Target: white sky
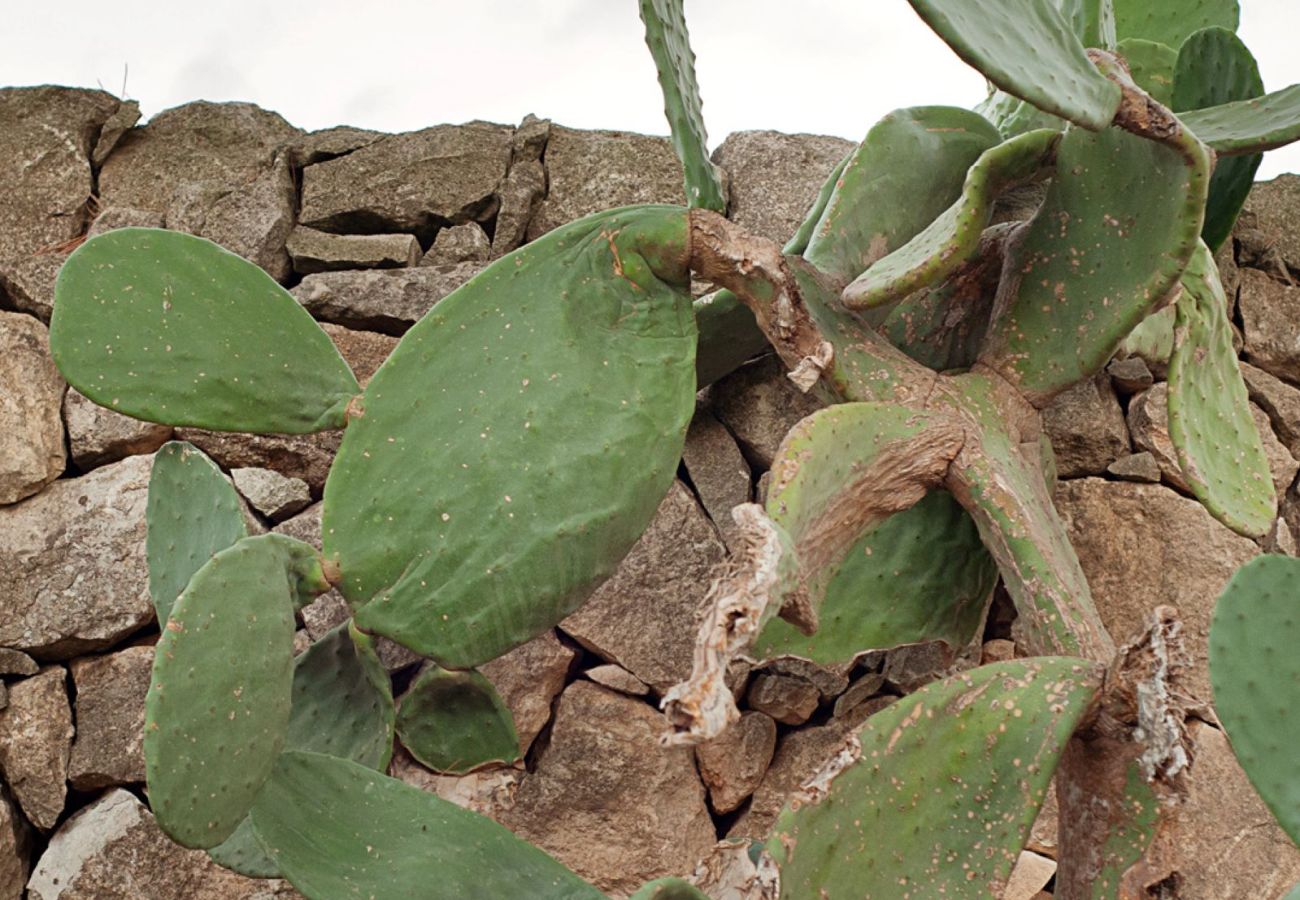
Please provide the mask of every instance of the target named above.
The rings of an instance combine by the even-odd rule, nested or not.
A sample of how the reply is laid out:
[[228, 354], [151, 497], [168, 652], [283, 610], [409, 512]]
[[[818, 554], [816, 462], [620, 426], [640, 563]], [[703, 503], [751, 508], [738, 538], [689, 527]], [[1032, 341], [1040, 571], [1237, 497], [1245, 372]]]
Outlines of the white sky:
[[[263, 0], [220, 0], [210, 3], [145, 1], [9, 0], [5, 14], [6, 48], [0, 59], [0, 85], [59, 84], [105, 88], [120, 94], [126, 67], [126, 95], [140, 101], [145, 116], [194, 99], [254, 101], [308, 130], [344, 124], [397, 132], [478, 118], [513, 124], [530, 112], [568, 126], [666, 133], [662, 105], [634, 0], [375, 0], [367, 4], [338, 0], [302, 4]], [[877, 118], [896, 107], [933, 104], [971, 106], [983, 96], [983, 81], [928, 31], [904, 0], [686, 0], [711, 145], [716, 146], [730, 131], [759, 128], [828, 134], [859, 140]], [[1297, 0], [1242, 0], [1241, 36], [1254, 52], [1269, 91], [1300, 81], [1300, 54], [1296, 53]], [[1300, 171], [1300, 147], [1268, 153], [1257, 177]]]

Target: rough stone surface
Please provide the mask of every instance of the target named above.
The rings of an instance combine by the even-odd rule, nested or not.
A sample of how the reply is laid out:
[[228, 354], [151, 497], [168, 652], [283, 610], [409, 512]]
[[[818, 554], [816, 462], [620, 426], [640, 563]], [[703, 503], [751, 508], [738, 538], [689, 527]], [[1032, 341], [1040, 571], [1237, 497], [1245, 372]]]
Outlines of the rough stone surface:
[[431, 248], [419, 260], [420, 266], [436, 266], [455, 265], [463, 263], [485, 263], [491, 258], [491, 240], [480, 225], [474, 222], [469, 222], [444, 229], [438, 233]]
[[175, 438], [193, 443], [225, 469], [246, 468], [261, 468], [270, 469], [287, 477], [303, 479], [311, 487], [313, 497], [319, 496], [342, 437], [342, 431], [328, 431], [305, 435], [256, 435], [213, 431], [191, 428], [176, 429]]
[[1270, 181], [1256, 183], [1246, 201], [1238, 230], [1247, 255], [1258, 255], [1261, 250], [1271, 251], [1292, 270], [1300, 271], [1300, 176], [1293, 174], [1283, 174]]
[[512, 127], [476, 122], [463, 125], [441, 125], [415, 132], [386, 136], [339, 158], [309, 166], [303, 170], [300, 221], [311, 228], [340, 233], [371, 233], [404, 232], [431, 239], [441, 225], [487, 219], [497, 210], [496, 190], [505, 176], [510, 157]]
[[371, 270], [324, 273], [308, 276], [290, 292], [316, 318], [354, 328], [381, 332], [392, 335], [401, 335], [442, 299], [482, 269], [481, 263], [462, 263], [451, 266], [422, 267], [394, 270]]
[[1182, 491], [1191, 493], [1182, 473], [1168, 429], [1168, 388], [1166, 383], [1161, 382], [1131, 399], [1127, 415], [1127, 424], [1136, 450], [1150, 453], [1157, 465], [1164, 481]]
[[801, 393], [787, 377], [783, 365], [773, 356], [747, 365], [714, 384], [709, 391], [709, 401], [713, 413], [736, 438], [749, 461], [764, 471], [770, 467], [779, 444], [793, 425], [822, 406], [816, 398]]
[[63, 414], [74, 464], [84, 472], [133, 455], [153, 453], [171, 438], [174, 429], [170, 426], [141, 421], [95, 404], [74, 388], [69, 388], [63, 401]]
[[1089, 478], [1060, 483], [1055, 499], [1106, 627], [1119, 644], [1135, 635], [1154, 607], [1164, 603], [1178, 608], [1184, 624], [1188, 650], [1193, 662], [1187, 681], [1195, 696], [1208, 702], [1211, 698], [1207, 672], [1207, 641], [1211, 611], [1223, 586], [1235, 570], [1258, 553], [1257, 545], [1214, 521], [1197, 501], [1180, 496], [1162, 486], [1108, 481]]
[[423, 254], [418, 240], [411, 234], [381, 234], [347, 235], [332, 234], [299, 225], [294, 228], [287, 240], [286, 249], [292, 260], [294, 270], [303, 275], [328, 271], [368, 268], [395, 268], [413, 266]]
[[205, 237], [257, 264], [279, 281], [292, 270], [284, 245], [294, 221], [294, 189], [289, 154], [284, 148], [303, 134], [278, 115], [248, 103], [216, 103], [197, 101], [156, 114], [147, 125], [128, 132], [105, 163], [98, 179], [104, 204], [158, 211], [164, 214], [167, 227]]
[[1154, 377], [1145, 360], [1135, 356], [1122, 359], [1114, 359], [1107, 366], [1106, 371], [1111, 377], [1112, 384], [1117, 391], [1127, 396], [1137, 393], [1151, 387], [1154, 382]]
[[343, 156], [370, 145], [387, 136], [382, 132], [348, 126], [337, 126], [305, 134], [291, 142], [290, 149], [296, 166], [303, 167]]
[[528, 226], [527, 236], [530, 241], [559, 226], [596, 212], [632, 204], [683, 203], [684, 191], [681, 165], [668, 139], [615, 131], [582, 131], [552, 124], [545, 154], [548, 191]]
[[1282, 497], [1295, 482], [1297, 474], [1300, 469], [1300, 464], [1274, 432], [1268, 415], [1255, 404], [1251, 403], [1251, 411], [1272, 476], [1275, 490], [1278, 497]]
[[0, 311], [0, 505], [12, 503], [32, 495], [61, 474], [65, 467], [64, 429], [60, 411], [66, 384], [50, 356], [48, 329], [29, 315]]
[[1150, 483], [1158, 483], [1161, 479], [1161, 469], [1154, 456], [1148, 450], [1124, 456], [1116, 460], [1107, 467], [1106, 472], [1119, 480]]
[[117, 788], [100, 797], [64, 823], [39, 860], [27, 885], [29, 900], [271, 900], [301, 899], [285, 881], [252, 879], [222, 869], [202, 851], [185, 849], [171, 841], [157, 826], [151, 813], [131, 793]]
[[0, 675], [13, 675], [28, 676], [36, 674], [39, 670], [39, 664], [31, 657], [19, 651], [7, 648], [0, 648]]
[[752, 678], [746, 696], [748, 707], [765, 713], [777, 721], [787, 725], [800, 725], [807, 721], [816, 710], [820, 701], [820, 693], [812, 683], [800, 678], [759, 672]]
[[1238, 306], [1244, 327], [1244, 355], [1252, 364], [1294, 384], [1300, 384], [1300, 286], [1288, 286], [1254, 269], [1243, 269], [1241, 275], [1242, 280]]
[[502, 821], [516, 833], [546, 850], [600, 889], [624, 897], [652, 878], [691, 871], [712, 848], [716, 838], [690, 748], [660, 746], [659, 741], [665, 722], [651, 706], [584, 681], [576, 681], [560, 697], [549, 746], [534, 772], [520, 783], [514, 808], [502, 814]]
[[415, 760], [399, 743], [395, 748], [388, 774], [410, 785], [434, 794], [457, 805], [496, 820], [500, 819], [502, 811], [513, 805], [515, 791], [524, 774], [521, 769], [513, 767], [495, 767], [482, 769], [463, 776], [444, 775], [430, 771]]
[[69, 254], [60, 250], [49, 250], [19, 257], [4, 263], [0, 270], [0, 300], [7, 296], [10, 307], [37, 317], [43, 322], [48, 324], [52, 315], [54, 299], [54, 288], [58, 272]]
[[529, 225], [546, 193], [547, 177], [542, 158], [549, 140], [551, 122], [528, 114], [513, 135], [510, 168], [500, 190], [501, 205], [492, 239], [491, 258], [496, 259], [520, 246], [526, 239]]
[[30, 869], [31, 841], [30, 830], [4, 787], [0, 784], [0, 900], [21, 900]]
[[1124, 416], [1108, 376], [1102, 374], [1078, 384], [1056, 397], [1043, 412], [1043, 424], [1053, 445], [1059, 477], [1068, 478], [1100, 474], [1114, 461], [1129, 452], [1129, 435]]
[[729, 548], [735, 549], [734, 542], [738, 529], [730, 513], [734, 507], [750, 501], [752, 491], [751, 472], [735, 440], [723, 425], [706, 410], [697, 411], [689, 427], [683, 452], [683, 462], [692, 484], [703, 506]]
[[710, 804], [716, 813], [725, 814], [738, 808], [754, 791], [762, 780], [775, 751], [777, 732], [776, 724], [771, 717], [761, 712], [749, 711], [718, 737], [696, 746], [696, 760], [701, 777], [709, 791]]
[[1002, 900], [1035, 900], [1043, 888], [1045, 888], [1056, 872], [1057, 865], [1055, 860], [1029, 851], [1021, 851], [1002, 894]]
[[144, 702], [150, 681], [154, 650], [148, 646], [133, 646], [111, 654], [74, 660], [71, 669], [76, 695], [76, 733], [69, 764], [69, 780], [78, 790], [91, 790], [109, 786], [144, 782], [145, 774], [142, 740], [144, 724]]
[[155, 616], [148, 592], [145, 552], [145, 511], [152, 456], [138, 456], [101, 468], [81, 478], [61, 480], [23, 502], [0, 510], [0, 592], [0, 646], [19, 649], [39, 659], [62, 659], [111, 645], [150, 622]]
[[534, 740], [551, 717], [552, 703], [563, 689], [567, 675], [577, 653], [560, 642], [552, 631], [547, 631], [526, 643], [479, 667], [479, 671], [490, 680], [512, 714], [522, 755], [526, 753]]
[[299, 512], [311, 503], [310, 487], [300, 478], [290, 478], [270, 470], [259, 468], [237, 468], [230, 471], [231, 478], [240, 494], [261, 514], [274, 521], [281, 521]]
[[0, 771], [27, 819], [41, 830], [51, 829], [56, 823], [65, 803], [70, 747], [74, 731], [66, 684], [66, 670], [58, 665], [45, 668], [39, 674], [9, 685], [9, 703], [0, 713]]
[[692, 665], [692, 651], [697, 630], [697, 615], [724, 549], [716, 533], [688, 490], [679, 482], [674, 482], [649, 527], [623, 560], [613, 576], [604, 583], [580, 609], [562, 622], [560, 628], [601, 658], [617, 663], [660, 692], [689, 676]]
[[158, 211], [125, 206], [111, 206], [103, 209], [96, 215], [87, 232], [88, 239], [116, 229], [127, 227], [162, 228], [165, 226], [165, 216]]
[[324, 323], [321, 327], [331, 339], [363, 387], [367, 385], [374, 373], [396, 347], [398, 340], [390, 335], [361, 330], [356, 330], [330, 323]]
[[783, 245], [798, 228], [833, 168], [853, 149], [854, 144], [841, 138], [802, 134], [788, 135], [770, 131], [743, 131], [730, 134], [713, 154], [713, 161], [729, 172], [731, 183], [729, 217], [739, 225]]
[[611, 663], [596, 666], [583, 672], [584, 676], [599, 685], [630, 696], [647, 696], [650, 692], [650, 687], [621, 666]]
[[1264, 370], [1243, 362], [1240, 367], [1252, 402], [1266, 413], [1277, 436], [1293, 455], [1300, 459], [1300, 390], [1287, 384]]
[[884, 684], [884, 674], [877, 672], [871, 672], [861, 676], [849, 686], [845, 692], [835, 699], [833, 707], [833, 715], [838, 719], [852, 714], [853, 709], [859, 705], [871, 699], [880, 691]]

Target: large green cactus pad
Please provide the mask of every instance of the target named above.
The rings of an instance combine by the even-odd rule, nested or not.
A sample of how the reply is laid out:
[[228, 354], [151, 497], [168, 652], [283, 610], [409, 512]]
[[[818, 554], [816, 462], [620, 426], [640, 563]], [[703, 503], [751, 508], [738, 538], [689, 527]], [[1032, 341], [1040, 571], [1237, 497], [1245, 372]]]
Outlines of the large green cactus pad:
[[278, 867], [296, 888], [310, 899], [421, 897], [430, 900], [461, 900], [471, 897], [542, 900], [604, 900], [604, 895], [546, 854], [489, 819], [355, 763], [311, 752], [285, 751], [252, 810], [253, 825]]
[[857, 736], [861, 750], [856, 760], [843, 753], [841, 772], [814, 780], [815, 795], [786, 806], [766, 847], [780, 869], [780, 897], [795, 900], [812, 897], [999, 897], [1045, 795], [1061, 753], [1101, 683], [1100, 667], [1080, 659], [1048, 657], [993, 664], [933, 683], [871, 717]]
[[1300, 757], [1295, 752], [1300, 743], [1300, 655], [1297, 651], [1300, 599], [1300, 560], [1281, 556], [1265, 556], [1250, 561], [1233, 576], [1218, 599], [1210, 629], [1209, 646], [1210, 677], [1216, 708], [1236, 755], [1257, 791], [1293, 840], [1300, 844]]
[[418, 677], [402, 700], [395, 724], [401, 741], [415, 759], [435, 771], [450, 774], [463, 774], [494, 763], [512, 763], [519, 759], [518, 739], [510, 712], [490, 682], [477, 671], [449, 671], [432, 664]]
[[808, 636], [780, 618], [771, 620], [757, 637], [752, 652], [757, 658], [796, 655], [821, 664], [843, 666], [865, 651], [928, 641], [942, 641], [956, 652], [977, 636], [997, 577], [996, 565], [981, 543], [977, 529], [961, 506], [946, 491], [933, 491], [913, 507], [895, 514], [860, 537], [832, 573], [819, 614], [819, 629]]
[[1152, 364], [1167, 365], [1173, 352], [1174, 326], [1176, 314], [1173, 304], [1147, 316], [1121, 343], [1119, 353], [1122, 357], [1137, 356]]
[[57, 278], [51, 333], [52, 354], [67, 381], [97, 404], [148, 421], [232, 431], [302, 433], [343, 426], [348, 402], [361, 391], [355, 378], [328, 337], [294, 298], [258, 267], [202, 238], [156, 229], [124, 228], [93, 237], [70, 255]]
[[1113, 0], [1117, 36], [1121, 39], [1136, 38], [1159, 42], [1177, 50], [1192, 33], [1206, 27], [1216, 26], [1235, 31], [1239, 22], [1240, 14], [1237, 0]]
[[1109, 125], [1120, 103], [1120, 89], [1093, 66], [1074, 32], [1055, 7], [1039, 0], [991, 0], [976, 5], [963, 0], [909, 0], [918, 14], [958, 55], [1000, 89], [1029, 102], [1040, 109], [1094, 130]]
[[905, 244], [958, 196], [969, 167], [1000, 138], [995, 128], [978, 114], [959, 108], [936, 106], [902, 109], [891, 112], [872, 127], [833, 182], [833, 192], [801, 255], [840, 282], [853, 280], [877, 260]]
[[[1185, 41], [1178, 54], [1171, 108], [1176, 111], [1193, 110], [1259, 97], [1264, 94], [1264, 87], [1254, 58], [1243, 42], [1232, 32], [1219, 26], [1196, 31]], [[1211, 179], [1202, 237], [1213, 253], [1228, 237], [1253, 183], [1255, 174], [1263, 158], [1261, 153], [1242, 156], [1226, 157], [1217, 161]]]
[[1173, 100], [1174, 80], [1178, 57], [1178, 51], [1162, 43], [1136, 38], [1128, 38], [1118, 43], [1117, 51], [1128, 64], [1133, 81], [1159, 103], [1169, 107]]
[[690, 47], [682, 0], [640, 0], [640, 14], [645, 27], [645, 38], [656, 66], [675, 149], [683, 164], [688, 206], [706, 208], [722, 213], [726, 207], [719, 175], [709, 158], [706, 135], [694, 65], [695, 57]]
[[783, 247], [783, 253], [801, 255], [805, 252], [820, 221], [837, 187], [840, 177], [857, 152], [856, 148], [840, 161], [829, 173], [812, 205], [806, 213], [798, 228]]
[[1116, 26], [1114, 8], [1112, 0], [1056, 0], [1056, 5], [1080, 41], [1084, 46], [1106, 49], [1114, 49], [1116, 42]]
[[757, 324], [753, 314], [732, 291], [722, 289], [702, 297], [693, 304], [698, 337], [696, 357], [696, 384], [700, 390], [739, 368], [746, 362], [769, 348], [770, 344]]
[[151, 472], [147, 505], [146, 553], [148, 560], [150, 593], [159, 623], [165, 623], [175, 602], [196, 572], [216, 554], [247, 535], [247, 531], [238, 496], [229, 481], [206, 455], [189, 443], [172, 441], [164, 445], [156, 454]]
[[301, 588], [306, 545], [278, 534], [246, 538], [216, 555], [198, 571], [175, 605], [158, 644], [146, 704], [144, 747], [150, 801], [160, 826], [176, 841], [187, 847], [210, 848], [226, 840], [245, 816], [283, 744], [290, 714], [293, 674], [294, 596]]
[[1004, 288], [1014, 288], [1014, 297], [1004, 315], [993, 322], [981, 360], [1013, 381], [1035, 405], [1042, 406], [1052, 395], [1101, 370], [1123, 339], [1174, 286], [1197, 244], [1209, 177], [1209, 157], [1194, 137], [1181, 130], [1159, 144], [1113, 127], [1097, 134], [1071, 127], [1057, 148], [1055, 178], [1023, 241], [1013, 245], [1004, 270]]
[[1221, 156], [1252, 154], [1283, 146], [1300, 139], [1300, 83], [1252, 100], [1245, 100], [1183, 113], [1178, 116], [1187, 127]]
[[1260, 537], [1270, 529], [1277, 514], [1277, 501], [1269, 466], [1253, 416], [1233, 345], [1227, 303], [1211, 253], [1202, 243], [1183, 276], [1183, 292], [1177, 303], [1174, 346], [1168, 373], [1169, 432], [1188, 486], [1211, 514], [1226, 526], [1248, 537]]
[[1010, 139], [1026, 132], [1043, 128], [1051, 128], [1062, 131], [1067, 123], [1061, 118], [1045, 112], [1030, 104], [1001, 90], [993, 89], [974, 109], [997, 128], [1003, 139]]
[[847, 286], [842, 295], [844, 305], [854, 309], [877, 307], [898, 300], [925, 286], [944, 279], [970, 258], [978, 247], [981, 235], [989, 222], [997, 196], [1009, 188], [1034, 178], [1049, 165], [1060, 134], [1053, 130], [1043, 129], [1026, 133], [986, 150], [967, 171], [960, 197], [904, 245], [875, 263]]
[[410, 331], [366, 387], [363, 415], [350, 423], [326, 485], [322, 528], [325, 554], [340, 564], [343, 590], [360, 628], [385, 635], [451, 668], [467, 668], [491, 659], [560, 621], [614, 568], [649, 522], [674, 476], [694, 404], [695, 328], [688, 285], [686, 210], [669, 207], [635, 207], [600, 214], [563, 227], [496, 263], [445, 299]]

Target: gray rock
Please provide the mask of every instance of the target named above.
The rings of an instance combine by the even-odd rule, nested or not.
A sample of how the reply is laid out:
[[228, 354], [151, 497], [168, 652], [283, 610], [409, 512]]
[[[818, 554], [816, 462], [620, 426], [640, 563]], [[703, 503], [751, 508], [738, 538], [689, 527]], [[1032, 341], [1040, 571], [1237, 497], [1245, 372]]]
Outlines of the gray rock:
[[955, 663], [950, 658], [951, 652], [942, 642], [932, 641], [924, 643], [905, 646], [889, 651], [883, 669], [883, 674], [886, 681], [904, 694], [909, 693], [947, 674], [954, 669], [969, 668], [961, 657]]
[[1114, 359], [1107, 366], [1106, 371], [1111, 377], [1112, 383], [1115, 389], [1126, 396], [1138, 393], [1152, 386], [1154, 382], [1154, 377], [1145, 360], [1135, 356], [1122, 359]]
[[568, 672], [578, 654], [558, 640], [553, 631], [547, 631], [526, 643], [479, 667], [479, 671], [492, 683], [512, 714], [522, 755], [527, 752], [533, 741], [550, 719], [553, 701], [563, 689]]
[[1158, 483], [1161, 479], [1161, 469], [1155, 457], [1149, 451], [1142, 451], [1118, 459], [1107, 467], [1107, 473], [1123, 481]]
[[599, 657], [619, 664], [660, 693], [690, 675], [699, 611], [724, 549], [715, 532], [689, 491], [679, 482], [674, 482], [647, 530], [629, 552], [616, 571], [579, 610], [561, 622], [561, 629]]
[[4, 786], [0, 784], [0, 900], [22, 900], [30, 868], [30, 857], [33, 850], [30, 830]]
[[19, 311], [35, 316], [45, 323], [51, 320], [54, 300], [54, 288], [58, 273], [68, 255], [67, 251], [57, 249], [13, 258], [0, 265], [0, 294], [8, 297], [8, 305]]
[[298, 225], [289, 235], [286, 246], [296, 272], [306, 275], [323, 272], [364, 268], [400, 268], [414, 265], [419, 261], [422, 251], [418, 240], [411, 234], [332, 234]]
[[92, 166], [97, 170], [101, 167], [109, 155], [116, 147], [123, 136], [139, 121], [141, 114], [139, 103], [133, 100], [120, 101], [116, 110], [104, 123], [95, 142], [91, 158]]
[[1242, 361], [1240, 367], [1251, 401], [1257, 405], [1266, 413], [1277, 436], [1292, 454], [1300, 458], [1300, 390], [1287, 384], [1269, 373]]
[[1178, 608], [1184, 624], [1187, 648], [1194, 664], [1188, 675], [1188, 683], [1195, 697], [1208, 702], [1211, 698], [1207, 675], [1207, 639], [1211, 612], [1221, 590], [1234, 571], [1259, 552], [1257, 545], [1216, 522], [1197, 501], [1177, 495], [1163, 486], [1110, 481], [1090, 478], [1061, 482], [1054, 499], [1073, 543], [1103, 622], [1118, 644], [1133, 637], [1148, 619], [1151, 610], [1164, 603]]
[[54, 836], [36, 866], [27, 885], [29, 900], [272, 900], [301, 899], [286, 881], [247, 878], [219, 867], [202, 850], [188, 850], [170, 840], [157, 825], [151, 813], [132, 794], [119, 788], [105, 794], [68, 819]]
[[172, 426], [138, 420], [98, 405], [73, 388], [69, 388], [63, 401], [63, 414], [73, 461], [84, 472], [129, 456], [152, 453], [173, 437]]
[[1103, 473], [1114, 460], [1129, 453], [1129, 435], [1123, 412], [1107, 375], [1102, 374], [1079, 383], [1056, 397], [1043, 411], [1043, 424], [1053, 445], [1059, 477], [1070, 478]]
[[1191, 493], [1178, 462], [1176, 452], [1168, 431], [1168, 389], [1166, 383], [1161, 382], [1131, 399], [1127, 415], [1127, 424], [1136, 450], [1148, 452], [1154, 459], [1164, 481], [1183, 492]]
[[754, 791], [762, 780], [775, 752], [777, 729], [774, 720], [762, 712], [747, 712], [718, 737], [696, 746], [696, 760], [701, 777], [709, 792], [710, 804], [716, 813], [725, 814], [738, 808]]
[[1278, 497], [1282, 497], [1295, 482], [1297, 474], [1300, 470], [1300, 464], [1274, 432], [1268, 415], [1252, 402], [1250, 408], [1272, 476], [1275, 490]]
[[491, 257], [491, 241], [480, 225], [474, 222], [469, 222], [462, 225], [452, 226], [439, 231], [430, 249], [419, 261], [420, 266], [440, 266], [457, 265], [463, 263], [486, 263]]
[[759, 672], [752, 678], [746, 696], [746, 703], [750, 708], [764, 713], [785, 725], [800, 725], [806, 722], [816, 710], [820, 701], [820, 694], [814, 685], [800, 678]]
[[1300, 176], [1293, 174], [1282, 174], [1271, 181], [1255, 183], [1246, 201], [1236, 234], [1242, 243], [1243, 261], [1249, 265], [1258, 265], [1271, 255], [1291, 269], [1300, 271]]
[[522, 244], [526, 238], [529, 225], [546, 193], [547, 178], [542, 159], [549, 138], [551, 125], [550, 120], [541, 120], [530, 114], [522, 122], [513, 135], [510, 168], [500, 190], [501, 207], [497, 218], [492, 243], [491, 259], [499, 258]]
[[96, 216], [87, 233], [88, 239], [116, 229], [127, 227], [162, 228], [165, 224], [165, 217], [160, 211], [123, 206], [112, 206], [103, 209]]
[[268, 469], [258, 468], [235, 468], [230, 474], [236, 488], [257, 511], [273, 521], [279, 522], [299, 512], [311, 504], [310, 488], [304, 480], [297, 478], [290, 478]]
[[557, 227], [596, 212], [632, 204], [683, 203], [684, 193], [681, 165], [668, 139], [616, 131], [584, 131], [552, 124], [545, 154], [548, 191], [528, 226], [527, 237], [531, 241]]
[[713, 413], [737, 439], [747, 458], [760, 469], [769, 469], [780, 443], [795, 424], [822, 406], [815, 397], [801, 393], [786, 376], [786, 370], [780, 361], [773, 357], [767, 357], [745, 366], [714, 384], [709, 391], [709, 402]]
[[833, 168], [853, 149], [854, 144], [841, 138], [803, 134], [789, 135], [771, 131], [743, 131], [730, 134], [713, 154], [713, 161], [730, 173], [729, 217], [744, 228], [783, 245], [798, 228]]
[[63, 809], [66, 795], [70, 745], [74, 732], [66, 685], [66, 670], [58, 665], [45, 668], [36, 675], [9, 685], [9, 703], [0, 713], [0, 771], [27, 819], [43, 831], [54, 827]]
[[[313, 642], [318, 641], [334, 628], [347, 621], [351, 614], [345, 599], [334, 589], [314, 599], [314, 600], [302, 608], [301, 613], [305, 629]], [[319, 544], [319, 536], [315, 541]], [[281, 531], [277, 526], [276, 531]]]
[[683, 454], [683, 463], [702, 504], [727, 545], [734, 552], [737, 527], [730, 513], [734, 507], [751, 501], [752, 474], [735, 440], [723, 425], [706, 410], [699, 410], [693, 418], [687, 433]]
[[314, 497], [319, 496], [342, 437], [342, 431], [328, 431], [305, 435], [255, 435], [190, 428], [178, 428], [174, 438], [191, 442], [225, 469], [246, 468], [261, 468], [270, 469], [287, 477], [303, 479], [310, 487]]
[[278, 115], [247, 103], [216, 103], [197, 101], [156, 114], [146, 125], [128, 132], [102, 167], [99, 179], [100, 194], [105, 204], [162, 212], [167, 227], [206, 237], [262, 267], [275, 279], [282, 280], [292, 271], [284, 245], [294, 221], [294, 187], [288, 152], [283, 149], [303, 134]]
[[72, 748], [68, 774], [71, 785], [79, 790], [92, 790], [109, 786], [145, 782], [145, 766], [142, 743], [145, 717], [144, 702], [150, 682], [154, 651], [151, 646], [134, 646], [103, 656], [85, 657], [72, 661], [71, 669], [76, 695], [76, 735]]
[[13, 675], [28, 676], [36, 674], [39, 670], [39, 665], [28, 655], [19, 651], [7, 648], [0, 648], [0, 675]]
[[816, 688], [821, 702], [829, 701], [846, 690], [850, 681], [846, 674], [799, 657], [787, 656], [767, 661], [762, 664], [760, 671], [772, 674], [797, 678], [810, 683]]
[[690, 871], [715, 845], [715, 831], [705, 803], [705, 793], [688, 748], [662, 746], [658, 740], [664, 729], [664, 719], [649, 705], [584, 681], [576, 681], [560, 696], [549, 746], [535, 769], [519, 786], [514, 807], [501, 815], [504, 825], [551, 854], [603, 891], [629, 895], [645, 882], [658, 877]]
[[640, 697], [648, 696], [650, 692], [649, 686], [620, 666], [611, 663], [601, 665], [588, 669], [582, 673], [585, 677], [599, 685], [629, 696]]
[[1284, 380], [1300, 384], [1300, 287], [1283, 284], [1256, 270], [1246, 269], [1241, 272], [1241, 287], [1238, 306], [1244, 327], [1244, 355], [1252, 364]]
[[364, 147], [368, 146], [387, 136], [382, 132], [348, 126], [336, 126], [331, 128], [310, 132], [292, 141], [289, 148], [295, 166], [304, 167], [346, 155]]
[[468, 809], [498, 821], [503, 811], [513, 805], [515, 791], [524, 774], [518, 767], [497, 767], [481, 769], [463, 776], [445, 775], [432, 772], [413, 759], [400, 743], [395, 746], [388, 774], [409, 785], [434, 794], [463, 808]]
[[465, 125], [441, 125], [411, 133], [386, 136], [342, 157], [308, 166], [303, 170], [300, 221], [312, 228], [341, 233], [406, 232], [429, 239], [445, 224], [487, 219], [497, 210], [496, 192], [505, 176], [510, 156], [511, 127], [475, 121]]
[[842, 718], [850, 714], [854, 708], [875, 696], [884, 686], [884, 674], [877, 672], [872, 672], [863, 675], [853, 682], [842, 695], [836, 698], [833, 708], [833, 715], [837, 718]]
[[63, 422], [60, 413], [64, 393], [67, 387], [50, 354], [48, 329], [29, 315], [0, 311], [0, 505], [13, 503], [36, 493], [62, 473], [66, 465]]
[[39, 494], [13, 506], [0, 508], [0, 533], [7, 536], [0, 544], [0, 646], [19, 649], [39, 659], [63, 659], [112, 645], [150, 622], [155, 616], [148, 589], [144, 549], [147, 489], [153, 457], [137, 456], [101, 468], [81, 478], [56, 481]]
[[423, 267], [394, 270], [374, 270], [322, 273], [308, 276], [290, 292], [315, 318], [355, 328], [401, 335], [443, 298], [480, 271], [482, 267], [479, 263], [463, 263], [451, 266]]

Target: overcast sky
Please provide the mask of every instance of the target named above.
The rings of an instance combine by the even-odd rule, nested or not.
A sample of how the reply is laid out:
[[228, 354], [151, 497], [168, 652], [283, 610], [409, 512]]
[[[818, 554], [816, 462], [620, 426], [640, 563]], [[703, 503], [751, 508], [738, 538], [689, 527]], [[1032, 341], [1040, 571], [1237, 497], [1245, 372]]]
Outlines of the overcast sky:
[[[104, 2], [11, 0], [5, 12], [6, 50], [0, 57], [0, 85], [65, 84], [123, 91], [140, 102], [145, 116], [195, 99], [252, 101], [278, 112], [296, 126], [312, 129], [344, 124], [397, 132], [478, 118], [513, 124], [530, 112], [570, 126], [666, 133], [653, 67], [643, 43], [636, 0], [371, 0], [318, 0], [310, 4], [241, 0], [199, 3], [122, 0]], [[984, 95], [983, 81], [934, 37], [902, 0], [686, 0], [711, 145], [716, 146], [730, 131], [759, 128], [838, 135], [858, 141], [874, 121], [896, 107], [932, 104], [971, 106]], [[1300, 81], [1296, 0], [1242, 0], [1241, 35], [1254, 52], [1269, 91]], [[1300, 171], [1300, 148], [1268, 153], [1258, 177]]]

